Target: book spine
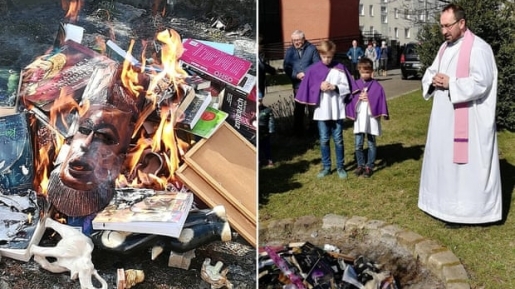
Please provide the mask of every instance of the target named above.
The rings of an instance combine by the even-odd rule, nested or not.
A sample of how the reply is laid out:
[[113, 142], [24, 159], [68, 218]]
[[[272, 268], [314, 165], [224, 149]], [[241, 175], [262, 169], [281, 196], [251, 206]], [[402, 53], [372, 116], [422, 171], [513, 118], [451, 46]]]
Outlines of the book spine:
[[181, 60], [194, 67], [220, 80], [237, 86], [251, 67], [252, 63], [246, 60], [228, 54], [197, 41], [189, 39], [184, 42], [184, 52], [181, 58]]

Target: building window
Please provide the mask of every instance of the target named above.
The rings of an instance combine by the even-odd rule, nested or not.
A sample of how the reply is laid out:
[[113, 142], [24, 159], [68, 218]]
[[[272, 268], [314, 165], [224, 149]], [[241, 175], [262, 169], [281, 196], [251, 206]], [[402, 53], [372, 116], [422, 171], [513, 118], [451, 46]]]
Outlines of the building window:
[[425, 22], [425, 16], [423, 10], [421, 13], [420, 11], [419, 19], [420, 21]]
[[385, 24], [389, 22], [387, 20], [387, 15], [381, 15], [381, 22]]
[[359, 15], [364, 16], [365, 14], [364, 10], [364, 6], [363, 4], [359, 4]]
[[410, 14], [408, 9], [406, 9], [404, 10], [405, 18], [406, 19], [410, 19]]
[[411, 32], [410, 28], [405, 28], [405, 38], [408, 39], [411, 37]]
[[359, 28], [360, 31], [363, 32], [364, 32], [364, 26], [362, 25], [360, 25]]
[[369, 14], [370, 16], [374, 16], [374, 10], [373, 7], [374, 9], [373, 5], [369, 5]]
[[395, 19], [398, 19], [399, 17], [399, 10], [396, 8], [394, 8], [394, 15]]
[[399, 37], [399, 32], [397, 27], [395, 27], [394, 30], [394, 36], [397, 40]]
[[372, 35], [373, 37], [374, 33], [374, 27], [372, 26], [370, 26], [369, 30], [370, 28], [369, 32], [371, 36]]
[[385, 6], [381, 6], [381, 13], [382, 15], [387, 14], [387, 7]]

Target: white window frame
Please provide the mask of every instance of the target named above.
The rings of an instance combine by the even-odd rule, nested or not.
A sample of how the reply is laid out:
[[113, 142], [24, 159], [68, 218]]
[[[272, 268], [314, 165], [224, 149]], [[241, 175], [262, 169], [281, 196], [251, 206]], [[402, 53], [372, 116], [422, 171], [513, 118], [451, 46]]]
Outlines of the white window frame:
[[374, 5], [369, 5], [369, 16], [373, 17], [374, 15]]
[[394, 15], [395, 19], [398, 19], [399, 17], [399, 9], [395, 8], [394, 9]]
[[405, 31], [404, 30], [405, 37], [406, 39], [410, 39], [411, 37], [411, 30], [409, 27], [404, 29]]
[[363, 4], [359, 4], [359, 15], [361, 16], [365, 16], [364, 6]]

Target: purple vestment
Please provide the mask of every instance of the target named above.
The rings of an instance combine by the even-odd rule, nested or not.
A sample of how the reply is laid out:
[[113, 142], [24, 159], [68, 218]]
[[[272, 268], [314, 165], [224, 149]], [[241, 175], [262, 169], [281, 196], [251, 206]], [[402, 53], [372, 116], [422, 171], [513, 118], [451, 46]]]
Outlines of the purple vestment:
[[301, 82], [295, 98], [297, 102], [309, 105], [318, 105], [320, 98], [320, 88], [321, 84], [326, 78], [331, 68], [332, 69], [337, 69], [345, 72], [347, 76], [349, 82], [349, 86], [351, 87], [353, 78], [345, 67], [345, 66], [340, 63], [334, 61], [329, 65], [325, 65], [321, 60], [308, 68], [302, 81]]
[[389, 116], [386, 100], [386, 96], [383, 88], [377, 80], [373, 79], [365, 83], [362, 79], [360, 79], [353, 82], [354, 86], [353, 86], [351, 91], [353, 92], [350, 96], [350, 102], [346, 106], [346, 116], [350, 119], [355, 120], [357, 116], [356, 111], [358, 103], [360, 93], [366, 88], [368, 93], [368, 99], [371, 115], [374, 117], [378, 117], [382, 116], [387, 117]]

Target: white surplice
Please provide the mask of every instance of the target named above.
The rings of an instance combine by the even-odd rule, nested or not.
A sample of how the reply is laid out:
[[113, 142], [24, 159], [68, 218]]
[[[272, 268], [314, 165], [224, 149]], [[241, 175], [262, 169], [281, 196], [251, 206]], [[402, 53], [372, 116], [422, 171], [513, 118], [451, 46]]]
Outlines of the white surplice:
[[[462, 39], [446, 48], [441, 59], [438, 54], [431, 66], [426, 70], [422, 81], [423, 97], [427, 100], [433, 96], [433, 102], [424, 155], [420, 183], [418, 205], [420, 209], [439, 219], [449, 222], [469, 224], [494, 222], [502, 219], [502, 195], [495, 118], [497, 90], [497, 68], [491, 47], [483, 40], [476, 36], [471, 50], [469, 77], [456, 79], [457, 63]], [[453, 103], [472, 101], [469, 111], [469, 146], [468, 164], [453, 164], [454, 115]], [[431, 95], [429, 90], [433, 77], [438, 71], [450, 77], [448, 90], [435, 90]]]
[[324, 80], [338, 87], [338, 92], [334, 91], [321, 91], [319, 105], [315, 108], [313, 118], [315, 120], [341, 120], [346, 118], [344, 96], [350, 93], [350, 88], [347, 77], [346, 72], [332, 68]]

